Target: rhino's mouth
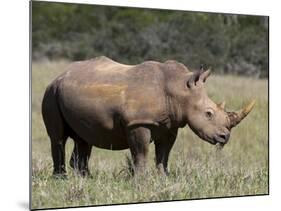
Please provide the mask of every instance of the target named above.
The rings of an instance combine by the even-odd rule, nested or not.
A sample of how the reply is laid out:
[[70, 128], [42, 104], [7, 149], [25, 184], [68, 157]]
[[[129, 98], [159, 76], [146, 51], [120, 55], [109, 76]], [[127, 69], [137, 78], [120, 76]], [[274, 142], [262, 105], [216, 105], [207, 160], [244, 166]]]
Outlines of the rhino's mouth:
[[223, 148], [223, 147], [227, 142], [226, 140], [219, 136], [214, 136], [216, 137], [206, 137], [205, 140], [210, 143], [210, 144], [215, 145], [221, 148]]
[[207, 135], [201, 132], [197, 131], [197, 133], [196, 134], [202, 139], [213, 145], [216, 145], [221, 147], [221, 148], [228, 142], [229, 136], [228, 134], [228, 136], [224, 135], [217, 135], [210, 137], [212, 136], [207, 136]]
[[218, 141], [215, 139], [211, 139], [211, 141], [208, 141], [210, 144], [215, 145], [216, 149], [218, 150], [222, 150], [225, 144], [225, 143]]
[[217, 150], [219, 150], [223, 149], [224, 145], [228, 142], [229, 135], [227, 138], [220, 136], [215, 136], [212, 140], [211, 144], [215, 145]]
[[215, 136], [214, 139], [215, 144], [221, 144], [223, 145], [228, 141], [226, 140], [220, 136]]
[[218, 141], [214, 139], [211, 140], [213, 141], [208, 141], [209, 143], [213, 145], [217, 145], [224, 146], [225, 144], [225, 143]]

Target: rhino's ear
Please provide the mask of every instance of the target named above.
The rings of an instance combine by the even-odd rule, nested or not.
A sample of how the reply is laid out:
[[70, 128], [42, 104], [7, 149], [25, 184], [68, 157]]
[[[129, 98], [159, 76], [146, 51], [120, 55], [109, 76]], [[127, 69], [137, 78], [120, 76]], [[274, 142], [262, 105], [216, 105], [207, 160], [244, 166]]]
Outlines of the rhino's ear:
[[210, 76], [211, 72], [211, 70], [209, 69], [205, 71], [200, 75], [200, 76], [199, 80], [204, 83], [209, 76]]
[[196, 83], [199, 81], [200, 77], [200, 76], [203, 72], [201, 69], [200, 71], [196, 71], [192, 73], [192, 74], [188, 80], [187, 83], [187, 87], [191, 88], [196, 86]]
[[204, 71], [202, 68], [200, 71], [197, 71], [193, 72], [193, 73], [190, 77], [187, 82], [187, 86], [190, 88], [194, 87], [200, 84], [204, 83], [211, 73], [211, 71], [209, 70]]

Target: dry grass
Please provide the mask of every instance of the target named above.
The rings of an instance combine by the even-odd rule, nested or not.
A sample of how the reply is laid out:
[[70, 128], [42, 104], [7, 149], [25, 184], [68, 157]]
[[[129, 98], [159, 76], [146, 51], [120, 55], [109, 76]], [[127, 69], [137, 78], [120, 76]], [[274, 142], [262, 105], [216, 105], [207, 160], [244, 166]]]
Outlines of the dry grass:
[[[48, 83], [60, 73], [68, 63], [64, 61], [55, 62], [33, 63], [32, 71], [32, 209], [40, 208], [74, 206], [124, 203], [150, 201], [172, 200], [247, 195], [268, 193], [268, 99], [267, 80], [261, 80], [231, 76], [211, 76], [207, 83], [209, 95], [215, 101], [226, 100], [228, 109], [237, 109], [244, 103], [253, 98], [257, 98], [257, 104], [253, 111], [238, 127], [233, 130], [231, 139], [222, 152], [217, 152], [214, 147], [198, 138], [187, 128], [182, 129], [179, 134], [175, 145], [171, 153], [169, 164], [170, 176], [166, 177], [159, 176], [156, 172], [154, 166], [154, 144], [150, 145], [149, 164], [149, 172], [146, 177], [134, 178], [129, 175], [126, 158], [129, 154], [128, 150], [122, 151], [110, 151], [94, 148], [90, 162], [90, 169], [94, 178], [84, 179], [75, 175], [68, 165], [68, 180], [56, 180], [51, 177], [52, 167], [50, 148], [50, 143], [43, 124], [40, 109], [43, 93]], [[67, 144], [66, 156], [68, 161], [73, 145], [70, 139]]]

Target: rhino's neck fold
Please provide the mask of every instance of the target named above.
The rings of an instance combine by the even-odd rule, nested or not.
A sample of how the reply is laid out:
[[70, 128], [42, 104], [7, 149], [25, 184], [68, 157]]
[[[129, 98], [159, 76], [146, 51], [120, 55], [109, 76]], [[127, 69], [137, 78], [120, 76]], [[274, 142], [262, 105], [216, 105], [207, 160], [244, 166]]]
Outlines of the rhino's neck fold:
[[184, 122], [182, 106], [180, 102], [179, 102], [174, 98], [170, 96], [167, 96], [166, 99], [166, 106], [169, 116], [172, 126], [173, 127], [184, 127], [186, 123]]

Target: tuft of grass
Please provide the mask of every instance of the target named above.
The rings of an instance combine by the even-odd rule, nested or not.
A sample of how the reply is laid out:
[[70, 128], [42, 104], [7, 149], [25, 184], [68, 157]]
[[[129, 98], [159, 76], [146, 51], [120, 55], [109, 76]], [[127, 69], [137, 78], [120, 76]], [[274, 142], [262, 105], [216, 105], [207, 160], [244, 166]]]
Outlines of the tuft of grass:
[[[166, 177], [157, 174], [154, 162], [154, 144], [150, 145], [147, 173], [142, 177], [132, 177], [132, 163], [128, 150], [120, 151], [111, 151], [94, 148], [91, 156], [89, 167], [92, 174], [92, 178], [82, 178], [73, 172], [67, 163], [67, 179], [61, 180], [52, 178], [52, 161], [50, 149], [50, 142], [43, 123], [41, 113], [41, 104], [44, 91], [48, 84], [58, 75], [62, 72], [69, 62], [65, 61], [46, 62], [36, 62], [32, 64], [32, 191], [32, 209], [40, 208], [113, 204], [154, 201], [190, 199], [201, 198], [263, 194], [268, 194], [268, 81], [234, 76], [211, 76], [206, 84], [209, 95], [215, 102], [226, 100], [226, 107], [230, 110], [240, 109], [241, 105], [254, 98], [257, 102], [255, 108], [247, 118], [232, 131], [230, 142], [219, 153], [214, 147], [200, 139], [187, 127], [180, 130], [175, 145], [172, 150], [169, 161], [170, 176]], [[66, 145], [66, 157], [69, 161], [74, 144], [70, 138]]]

